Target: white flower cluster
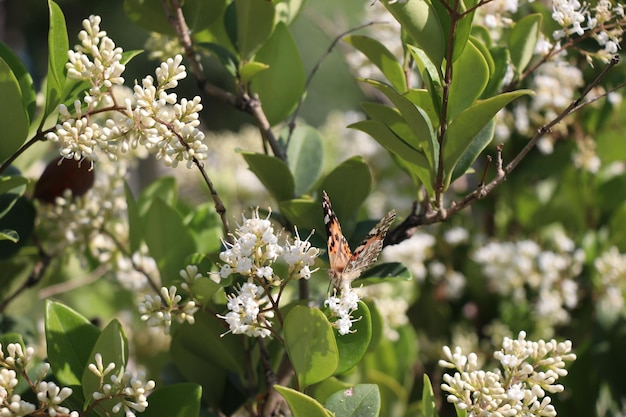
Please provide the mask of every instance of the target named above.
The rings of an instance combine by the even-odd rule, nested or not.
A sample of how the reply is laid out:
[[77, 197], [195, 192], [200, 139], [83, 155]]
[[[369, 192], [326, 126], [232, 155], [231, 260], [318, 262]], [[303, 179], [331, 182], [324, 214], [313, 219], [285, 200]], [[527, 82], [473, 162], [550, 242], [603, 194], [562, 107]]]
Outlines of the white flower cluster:
[[251, 219], [242, 215], [243, 223], [239, 225], [233, 237], [233, 243], [223, 242], [226, 249], [218, 255], [223, 263], [220, 268], [220, 277], [224, 279], [235, 273], [254, 279], [265, 281], [272, 285], [277, 286], [281, 284], [282, 279], [274, 274], [273, 263], [280, 259], [289, 266], [289, 274], [288, 279], [308, 279], [315, 270], [310, 269], [319, 255], [319, 249], [312, 247], [309, 241], [310, 236], [302, 241], [296, 229], [296, 237], [292, 244], [288, 239], [283, 243], [279, 242], [280, 235], [275, 233], [270, 219], [271, 213], [264, 219], [259, 217], [258, 208], [253, 211]]
[[[177, 86], [179, 81], [187, 76], [181, 55], [166, 59], [156, 70], [156, 80], [151, 76], [146, 76], [133, 90], [133, 97], [124, 99], [123, 104], [118, 104], [113, 94], [113, 87], [122, 85], [124, 80], [121, 76], [125, 66], [121, 64], [122, 51], [100, 28], [101, 17], [93, 15], [83, 21], [83, 29], [78, 36], [82, 43], [69, 52], [68, 78], [87, 81], [92, 85], [82, 101], [75, 101], [73, 112], [63, 105], [59, 107], [61, 121], [53, 132], [46, 134], [47, 139], [61, 146], [61, 155], [66, 158], [80, 160], [87, 158], [94, 161], [98, 158], [97, 149], [101, 150], [114, 161], [124, 154], [141, 146], [153, 153], [168, 166], [177, 166], [179, 162], [186, 161], [188, 167], [207, 158], [208, 148], [204, 142], [204, 134], [198, 128], [200, 123], [198, 114], [202, 107], [199, 97], [178, 100], [176, 94], [167, 91]], [[92, 115], [108, 111], [115, 114], [110, 117], [92, 117]]]
[[573, 35], [583, 36], [587, 31], [592, 31], [594, 38], [603, 49], [594, 55], [606, 63], [618, 52], [622, 38], [623, 30], [622, 25], [626, 23], [625, 18], [624, 5], [620, 3], [615, 4], [610, 0], [599, 0], [593, 8], [587, 1], [571, 0], [553, 0], [552, 4], [553, 10], [552, 17], [562, 28], [553, 32], [553, 37], [558, 40]]
[[424, 263], [433, 256], [434, 246], [437, 240], [431, 234], [418, 231], [409, 238], [403, 241], [398, 244], [386, 247], [383, 251], [381, 256], [384, 261], [402, 262], [412, 273], [418, 282], [423, 282], [427, 275], [427, 269]]
[[409, 306], [409, 294], [415, 291], [415, 284], [411, 282], [394, 282], [393, 284], [388, 282], [382, 283], [354, 289], [358, 292], [360, 298], [368, 298], [373, 300], [382, 318], [383, 324], [383, 334], [386, 339], [393, 341], [397, 341], [400, 335], [396, 328], [409, 324], [407, 313]]
[[141, 320], [146, 321], [148, 326], [155, 327], [162, 327], [165, 334], [169, 334], [173, 317], [180, 323], [187, 322], [191, 324], [195, 322], [194, 314], [198, 311], [195, 301], [191, 300], [181, 303], [183, 297], [178, 294], [176, 286], [171, 286], [170, 288], [162, 287], [159, 295], [155, 295], [145, 294], [144, 301], [139, 303], [138, 310], [141, 315]]
[[[141, 371], [135, 377], [128, 371], [120, 372], [116, 374], [111, 374], [118, 366], [114, 363], [109, 363], [105, 369], [101, 353], [95, 353], [95, 363], [88, 364], [88, 369], [93, 373], [100, 378], [100, 384], [98, 390], [92, 394], [93, 401], [92, 406], [103, 401], [113, 399], [119, 401], [110, 409], [115, 415], [123, 409], [126, 417], [135, 417], [137, 412], [143, 412], [148, 407], [148, 403], [146, 394], [155, 388], [155, 382], [151, 380], [145, 381], [145, 376]], [[105, 377], [110, 374], [110, 383], [104, 383]]]
[[[31, 415], [36, 411], [45, 412], [52, 417], [78, 417], [79, 413], [61, 405], [72, 393], [72, 389], [67, 387], [62, 388], [51, 382], [41, 380], [48, 372], [51, 367], [47, 363], [42, 367], [40, 380], [32, 381], [25, 370], [34, 356], [34, 348], [30, 347], [24, 349], [20, 343], [11, 343], [6, 345], [6, 355], [4, 352], [3, 347], [0, 343], [0, 417], [22, 417]], [[37, 405], [24, 401], [15, 390], [21, 379], [25, 380], [33, 390], [38, 401]]]
[[456, 347], [454, 352], [447, 346], [443, 347], [444, 359], [439, 361], [439, 365], [445, 368], [457, 370], [454, 375], [444, 374], [443, 379], [442, 390], [448, 393], [447, 400], [460, 409], [467, 411], [468, 415], [513, 416], [541, 416], [554, 417], [557, 413], [548, 394], [563, 392], [564, 387], [556, 381], [567, 374], [566, 363], [575, 360], [576, 356], [572, 351], [572, 345], [570, 341], [561, 342], [540, 340], [536, 342], [526, 340], [526, 333], [522, 330], [517, 339], [505, 338], [501, 350], [494, 353], [495, 359], [499, 361], [502, 369], [487, 371], [479, 369], [476, 353], [464, 355], [460, 347]]
[[338, 297], [335, 290], [334, 294], [324, 301], [324, 306], [329, 307], [331, 320], [335, 318], [332, 322], [333, 327], [335, 327], [340, 335], [343, 335], [351, 333], [351, 328], [353, 323], [359, 320], [352, 317], [352, 315], [358, 308], [359, 296], [357, 292], [349, 286], [342, 286], [340, 296]]
[[252, 283], [244, 283], [236, 293], [228, 296], [227, 307], [229, 311], [226, 315], [217, 315], [217, 317], [224, 319], [229, 326], [229, 332], [236, 334], [244, 334], [251, 337], [266, 337], [271, 335], [272, 322], [268, 319], [274, 318], [274, 311], [267, 305], [271, 304], [270, 300], [262, 286], [258, 286]]
[[537, 319], [551, 325], [567, 323], [570, 318], [569, 311], [578, 304], [578, 285], [574, 279], [581, 273], [584, 260], [584, 252], [580, 249], [576, 249], [573, 242], [563, 234], [554, 234], [554, 240], [557, 251], [544, 250], [534, 241], [526, 240], [515, 242], [491, 242], [475, 251], [472, 257], [474, 261], [481, 265], [491, 290], [501, 295], [511, 297], [515, 302], [532, 304], [533, 313]]
[[596, 285], [596, 289], [599, 295], [596, 304], [601, 316], [611, 319], [614, 319], [623, 314], [625, 305], [624, 294], [626, 290], [626, 254], [621, 254], [616, 247], [612, 247], [602, 254], [595, 260], [594, 265], [599, 277]]

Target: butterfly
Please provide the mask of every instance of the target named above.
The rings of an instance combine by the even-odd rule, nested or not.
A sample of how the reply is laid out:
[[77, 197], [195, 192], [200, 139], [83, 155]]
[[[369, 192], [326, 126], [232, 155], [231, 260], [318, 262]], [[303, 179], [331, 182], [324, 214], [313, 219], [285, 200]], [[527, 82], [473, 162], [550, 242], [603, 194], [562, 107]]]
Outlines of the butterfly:
[[363, 271], [375, 262], [383, 247], [383, 241], [390, 227], [396, 216], [396, 211], [392, 210], [384, 216], [357, 247], [352, 254], [347, 240], [342, 233], [340, 224], [333, 210], [327, 194], [323, 191], [322, 205], [324, 216], [324, 220], [328, 241], [328, 251], [330, 266], [328, 273], [330, 279], [335, 288], [343, 288], [359, 277]]

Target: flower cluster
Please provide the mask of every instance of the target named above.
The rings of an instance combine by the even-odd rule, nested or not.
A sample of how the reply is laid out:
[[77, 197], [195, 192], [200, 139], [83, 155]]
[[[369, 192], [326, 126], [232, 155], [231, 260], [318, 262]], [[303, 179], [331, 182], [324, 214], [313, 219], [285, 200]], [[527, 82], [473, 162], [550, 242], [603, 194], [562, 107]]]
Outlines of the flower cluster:
[[[93, 15], [83, 21], [83, 29], [78, 36], [82, 43], [69, 52], [68, 78], [89, 82], [91, 86], [82, 101], [75, 101], [72, 112], [62, 104], [59, 109], [61, 120], [54, 131], [47, 134], [47, 139], [60, 145], [63, 158], [80, 160], [87, 158], [93, 161], [98, 159], [97, 149], [103, 151], [110, 159], [115, 160], [129, 151], [142, 147], [154, 154], [168, 166], [177, 166], [179, 162], [186, 161], [188, 167], [207, 158], [208, 148], [204, 141], [204, 133], [197, 129], [200, 123], [198, 114], [202, 107], [199, 97], [178, 100], [177, 95], [167, 91], [175, 87], [187, 74], [180, 54], [166, 60], [156, 69], [156, 79], [147, 75], [139, 84], [134, 86], [132, 98], [127, 96], [120, 105], [113, 93], [113, 87], [122, 85], [124, 80], [121, 76], [125, 67], [121, 63], [122, 51], [100, 28], [101, 17]], [[92, 117], [98, 112], [100, 117]]]
[[251, 337], [265, 337], [270, 336], [272, 323], [269, 319], [274, 318], [274, 312], [269, 308], [263, 308], [271, 303], [262, 286], [258, 286], [252, 283], [244, 283], [236, 293], [228, 296], [227, 307], [229, 311], [226, 315], [216, 315], [220, 318], [224, 319], [229, 326], [229, 332], [236, 334], [244, 334]]
[[[40, 378], [36, 381], [32, 381], [25, 370], [34, 357], [34, 348], [30, 347], [24, 348], [18, 343], [11, 343], [6, 345], [6, 355], [0, 343], [0, 417], [21, 417], [31, 415], [36, 411], [45, 412], [52, 417], [78, 417], [79, 413], [61, 405], [72, 393], [72, 389], [67, 387], [59, 387], [53, 382], [44, 381], [43, 377], [47, 374], [50, 368], [49, 364], [44, 364]], [[21, 379], [25, 380], [32, 388], [38, 401], [37, 405], [25, 401], [15, 390]]]
[[162, 327], [165, 334], [169, 334], [173, 318], [182, 323], [186, 321], [191, 324], [195, 323], [194, 315], [198, 310], [198, 308], [193, 300], [182, 302], [182, 296], [178, 294], [176, 286], [171, 286], [170, 288], [162, 287], [159, 295], [155, 295], [145, 294], [143, 302], [139, 303], [138, 310], [141, 315], [141, 320], [146, 321], [148, 326], [155, 327]]
[[302, 241], [296, 230], [296, 239], [291, 243], [288, 239], [284, 242], [280, 242], [280, 234], [275, 232], [270, 219], [271, 213], [264, 219], [259, 217], [258, 207], [249, 219], [242, 215], [243, 221], [232, 236], [233, 242], [223, 242], [226, 249], [218, 255], [223, 263], [220, 269], [220, 277], [224, 279], [235, 273], [254, 279], [262, 280], [272, 285], [277, 286], [281, 284], [281, 278], [275, 275], [272, 265], [279, 260], [285, 261], [289, 268], [288, 278], [303, 279], [308, 279], [315, 270], [310, 269], [319, 254], [319, 250], [311, 246], [308, 238]]
[[619, 3], [614, 5], [611, 0], [599, 0], [595, 6], [591, 7], [586, 1], [572, 0], [553, 0], [552, 4], [553, 10], [552, 17], [562, 28], [555, 31], [553, 37], [558, 40], [574, 35], [582, 36], [586, 32], [591, 31], [595, 40], [603, 49], [594, 55], [605, 62], [609, 61], [618, 51], [622, 38], [623, 31], [622, 24], [626, 22], [625, 18], [624, 5]]
[[554, 234], [556, 251], [542, 249], [536, 242], [529, 240], [514, 242], [491, 242], [475, 251], [472, 259], [481, 265], [490, 289], [499, 294], [510, 297], [517, 303], [530, 303], [536, 319], [552, 325], [566, 323], [570, 318], [568, 310], [574, 309], [578, 302], [578, 285], [575, 280], [581, 271], [584, 260], [584, 252], [580, 249], [576, 249], [573, 242], [563, 234]]
[[596, 286], [599, 297], [597, 301], [597, 305], [601, 316], [610, 319], [614, 319], [623, 314], [625, 302], [624, 297], [624, 292], [626, 289], [626, 254], [621, 254], [616, 247], [612, 247], [595, 259], [594, 265], [598, 275]]
[[570, 341], [561, 342], [540, 340], [536, 342], [526, 340], [526, 333], [521, 331], [517, 339], [505, 338], [501, 350], [494, 353], [495, 359], [499, 361], [502, 369], [488, 371], [480, 370], [475, 352], [465, 356], [459, 346], [453, 351], [447, 346], [443, 347], [444, 359], [439, 361], [441, 367], [457, 370], [454, 375], [444, 374], [443, 379], [442, 390], [448, 393], [447, 400], [462, 410], [466, 410], [469, 415], [489, 415], [508, 416], [525, 415], [554, 417], [557, 413], [548, 394], [563, 392], [563, 386], [556, 381], [567, 374], [566, 363], [575, 360], [576, 356], [572, 351], [572, 345]]
[[[88, 369], [100, 379], [98, 390], [93, 393], [92, 397], [94, 401], [93, 405], [102, 401], [112, 399], [118, 401], [110, 410], [114, 413], [118, 413], [123, 409], [126, 417], [136, 417], [135, 412], [143, 412], [147, 408], [148, 403], [146, 394], [155, 388], [155, 382], [151, 380], [145, 381], [145, 376], [140, 371], [135, 377], [128, 371], [116, 373], [112, 373], [118, 366], [114, 363], [109, 363], [105, 369], [101, 353], [95, 353], [95, 363], [88, 364]], [[105, 383], [105, 376], [109, 375], [110, 383]]]
[[332, 324], [337, 330], [340, 335], [351, 333], [352, 324], [360, 319], [355, 319], [351, 316], [358, 308], [359, 296], [357, 292], [349, 286], [342, 286], [339, 298], [337, 295], [335, 290], [334, 294], [324, 301], [324, 306], [328, 307], [330, 311], [330, 316], [331, 320], [337, 318], [331, 322]]

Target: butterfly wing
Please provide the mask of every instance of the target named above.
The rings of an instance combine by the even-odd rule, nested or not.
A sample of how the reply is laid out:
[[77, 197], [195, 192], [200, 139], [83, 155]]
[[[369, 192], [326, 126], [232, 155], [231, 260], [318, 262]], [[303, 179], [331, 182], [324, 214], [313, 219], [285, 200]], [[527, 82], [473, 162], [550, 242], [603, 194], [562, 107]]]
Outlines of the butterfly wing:
[[327, 236], [328, 253], [330, 264], [330, 268], [329, 275], [334, 276], [341, 275], [349, 260], [352, 256], [347, 240], [342, 233], [340, 224], [333, 210], [327, 194], [324, 190], [322, 203], [324, 215], [324, 220]]
[[363, 240], [355, 250], [353, 254], [348, 261], [343, 272], [343, 279], [351, 281], [357, 278], [365, 270], [375, 262], [382, 249], [385, 236], [396, 216], [395, 210], [390, 210], [374, 227]]

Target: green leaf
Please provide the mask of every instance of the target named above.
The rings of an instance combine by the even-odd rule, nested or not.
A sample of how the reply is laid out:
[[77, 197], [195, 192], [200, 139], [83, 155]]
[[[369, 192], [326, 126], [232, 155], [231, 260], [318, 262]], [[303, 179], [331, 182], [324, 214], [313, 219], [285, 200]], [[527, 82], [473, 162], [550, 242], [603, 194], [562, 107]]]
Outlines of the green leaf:
[[340, 335], [336, 332], [336, 341], [339, 354], [339, 363], [334, 374], [337, 375], [341, 374], [352, 368], [361, 361], [369, 346], [372, 335], [372, 322], [370, 313], [366, 304], [359, 300], [359, 307], [351, 316], [356, 320], [351, 329], [355, 331], [344, 335]]
[[25, 177], [18, 175], [12, 175], [8, 176], [4, 176], [0, 177], [0, 194], [8, 193], [10, 192], [17, 195], [23, 195], [26, 189], [26, 185], [29, 183], [29, 179]]
[[287, 165], [283, 161], [276, 157], [257, 153], [241, 151], [241, 153], [248, 165], [250, 169], [278, 202], [293, 198], [295, 187], [293, 177]]
[[[124, 11], [131, 21], [146, 30], [174, 36], [176, 32], [164, 12], [161, 0], [124, 0]], [[226, 0], [213, 0], [209, 1], [199, 0], [184, 0], [182, 10], [189, 28], [192, 33], [198, 32], [206, 28], [217, 21], [223, 16], [226, 5]]]
[[324, 315], [319, 309], [302, 306], [294, 306], [285, 319], [284, 326], [285, 347], [296, 374], [301, 388], [321, 381], [333, 375], [338, 363], [338, 349], [334, 335], [333, 328]]
[[141, 417], [160, 417], [164, 416], [173, 417], [198, 417], [200, 412], [202, 389], [199, 385], [191, 383], [180, 383], [161, 387], [153, 391], [149, 396], [149, 404], [145, 411], [141, 413]]
[[14, 230], [6, 229], [2, 229], [4, 230], [0, 230], [0, 241], [5, 240], [9, 241], [13, 243], [17, 243], [19, 240], [19, 234]]
[[291, 223], [296, 225], [301, 229], [311, 229], [324, 230], [323, 223], [321, 217], [321, 206], [318, 201], [314, 201], [309, 198], [304, 198], [300, 199], [296, 199], [286, 200], [279, 202], [280, 213], [285, 216]]
[[44, 118], [54, 112], [61, 101], [66, 78], [65, 71], [65, 65], [68, 60], [68, 56], [69, 44], [65, 20], [64, 16], [59, 6], [52, 0], [48, 0], [49, 12], [49, 21], [50, 19], [48, 38], [48, 70], [46, 82], [46, 94]]
[[205, 43], [199, 43], [198, 45], [205, 48], [220, 61], [226, 70], [232, 77], [237, 77], [238, 72], [239, 68], [239, 61], [237, 58], [230, 50], [219, 44], [210, 42]]
[[295, 186], [295, 195], [299, 196], [309, 191], [320, 175], [323, 163], [323, 142], [319, 131], [312, 127], [306, 126], [299, 126], [294, 130], [288, 145], [287, 154], [288, 165], [293, 175]]
[[418, 107], [408, 99], [387, 85], [382, 83], [371, 80], [367, 82], [374, 86], [386, 96], [398, 109], [413, 132], [412, 136], [401, 137], [407, 144], [417, 150], [423, 151], [430, 163], [429, 166], [434, 166], [439, 154], [439, 146], [429, 117], [424, 110]]
[[82, 376], [87, 366], [91, 352], [100, 334], [100, 330], [87, 319], [72, 309], [58, 302], [46, 300], [44, 317], [46, 342], [48, 359], [56, 379], [64, 386], [73, 388], [73, 402], [82, 409], [84, 401], [83, 392], [80, 388]]
[[[102, 363], [105, 368], [111, 363], [115, 364], [114, 370], [109, 373], [106, 380], [112, 375], [121, 376], [125, 370], [128, 356], [128, 342], [122, 326], [118, 320], [114, 318], [101, 332], [90, 353], [82, 375], [82, 389], [85, 400], [85, 406], [93, 402], [92, 393], [99, 391], [100, 383], [100, 378], [87, 368], [89, 363], [96, 363], [95, 358], [96, 352], [102, 355]], [[120, 416], [124, 414], [123, 410], [117, 413], [112, 413], [109, 407], [115, 405], [119, 400], [113, 399], [99, 403], [112, 415]]]
[[306, 4], [306, 0], [274, 0], [275, 6], [277, 23], [279, 21], [284, 23], [288, 26], [295, 21]]
[[[469, 38], [471, 33], [473, 20], [476, 9], [473, 10], [473, 11], [467, 14], [460, 20], [456, 23], [454, 41], [454, 48], [453, 53], [452, 62], [455, 62], [462, 54], [464, 50], [468, 43]], [[464, 12], [470, 5], [465, 2], [465, 7], [463, 9]], [[437, 2], [436, 4], [442, 4]], [[441, 13], [438, 15], [441, 16]]]
[[358, 282], [363, 285], [376, 284], [381, 283], [381, 280], [398, 280], [411, 281], [413, 278], [411, 271], [403, 264], [399, 262], [386, 263], [378, 264], [366, 271], [361, 277]]
[[21, 94], [22, 104], [27, 113], [29, 122], [33, 120], [34, 115], [36, 108], [36, 93], [32, 78], [30, 74], [20, 59], [8, 46], [1, 42], [0, 43], [0, 58], [3, 59], [10, 68], [19, 84]]
[[366, 352], [371, 352], [375, 351], [380, 343], [383, 339], [384, 335], [385, 320], [382, 315], [380, 311], [376, 306], [375, 301], [367, 299], [361, 301], [366, 304], [370, 313], [372, 325], [372, 334], [370, 342]]
[[250, 82], [257, 74], [268, 69], [269, 67], [268, 65], [260, 62], [253, 61], [249, 61], [244, 63], [239, 70], [240, 78], [240, 82], [246, 84]]
[[494, 68], [487, 86], [482, 94], [482, 98], [488, 98], [497, 94], [500, 90], [503, 81], [508, 69], [508, 62], [510, 61], [509, 50], [505, 47], [495, 47], [489, 50], [494, 62]]
[[[334, 211], [348, 230], [355, 224], [357, 212], [362, 204], [369, 195], [371, 191], [371, 175], [369, 167], [363, 158], [357, 156], [349, 159], [341, 163], [326, 176], [320, 185], [319, 190], [325, 190], [330, 197]], [[320, 216], [322, 212], [320, 204], [319, 207]]]
[[325, 407], [338, 416], [378, 417], [381, 409], [381, 398], [378, 386], [374, 384], [358, 384], [351, 388], [336, 393], [329, 397], [325, 403]]
[[435, 398], [431, 383], [428, 375], [424, 374], [423, 378], [423, 382], [422, 407], [422, 415], [425, 417], [437, 417]]
[[402, 26], [402, 29], [408, 33], [419, 48], [423, 50], [440, 71], [446, 49], [446, 44], [445, 35], [437, 12], [429, 0], [413, 0], [405, 2], [383, 2], [383, 4]]
[[162, 286], [168, 286], [174, 281], [179, 279], [179, 270], [185, 267], [185, 258], [196, 251], [195, 243], [190, 231], [185, 226], [183, 220], [176, 210], [159, 199], [155, 199], [146, 214], [143, 234], [151, 256], [156, 260], [160, 273]]
[[[487, 84], [490, 76], [487, 62], [480, 51], [471, 41], [465, 48], [462, 54], [453, 64], [453, 76], [449, 94], [447, 123], [449, 123], [454, 120], [457, 115], [472, 105], [480, 96]], [[471, 74], [471, 82], [468, 81], [464, 74]]]
[[215, 206], [208, 202], [196, 207], [185, 217], [184, 222], [187, 228], [192, 234], [198, 251], [205, 253], [215, 253], [220, 251], [222, 245], [221, 240], [223, 233], [222, 224], [219, 215], [215, 210]]
[[242, 374], [245, 372], [244, 363], [240, 360], [245, 354], [240, 336], [229, 334], [222, 335], [228, 330], [225, 326], [225, 322], [214, 315], [203, 311], [195, 314], [195, 320], [194, 324], [184, 323], [176, 331], [175, 336], [186, 350], [207, 360], [213, 361], [221, 367]]
[[476, 136], [462, 155], [454, 168], [451, 179], [451, 182], [465, 174], [474, 162], [493, 139], [496, 125], [495, 118], [492, 118]]
[[163, 201], [170, 206], [175, 206], [177, 198], [177, 190], [176, 179], [173, 177], [162, 177], [155, 181], [154, 181], [142, 191], [137, 200], [138, 212], [141, 218], [146, 215], [154, 200], [158, 199]]
[[[298, 47], [288, 27], [280, 21], [276, 26], [272, 35], [263, 46], [256, 55], [255, 60], [269, 65], [269, 70], [259, 73], [251, 82], [252, 88], [260, 97], [267, 118], [271, 125], [275, 125], [285, 119], [296, 107], [305, 89], [306, 75]], [[252, 0], [261, 3], [270, 3], [265, 1]]]
[[0, 101], [0, 126], [2, 126], [2, 136], [0, 139], [0, 161], [4, 161], [16, 152], [24, 142], [27, 137], [29, 128], [29, 121], [28, 110], [23, 103], [23, 99], [19, 82], [8, 63], [4, 59], [0, 58], [0, 96], [3, 98]]
[[[275, 10], [272, 1], [245, 0], [236, 0], [235, 3], [237, 31], [237, 40], [236, 44], [241, 59], [245, 61], [251, 58], [266, 42], [274, 29], [274, 20]], [[270, 65], [273, 64], [257, 57], [257, 61], [264, 62]]]
[[434, 195], [433, 188], [434, 178], [433, 169], [431, 169], [429, 162], [424, 154], [409, 145], [405, 142], [387, 126], [378, 120], [364, 120], [350, 125], [347, 127], [360, 130], [368, 134], [394, 155], [404, 162], [404, 167], [415, 175], [423, 184], [426, 188], [429, 195]]
[[486, 100], [480, 100], [457, 116], [450, 124], [444, 139], [444, 166], [445, 172], [444, 191], [448, 186], [454, 169], [460, 158], [466, 151], [478, 134], [489, 122], [499, 110], [515, 99], [521, 96], [535, 94], [530, 90], [518, 90], [512, 92], [504, 93]]
[[434, 123], [434, 119], [430, 118], [433, 121], [433, 126], [440, 126], [439, 118], [443, 101], [443, 86], [440, 74], [440, 67], [436, 67], [423, 50], [422, 50], [410, 44], [406, 46], [415, 61], [421, 77], [431, 97], [431, 101], [435, 111], [437, 123]]
[[406, 91], [407, 87], [406, 77], [401, 64], [397, 59], [394, 54], [389, 51], [382, 43], [370, 37], [354, 35], [345, 37], [343, 39], [361, 52], [377, 67], [378, 67], [395, 89], [402, 92]]
[[517, 21], [514, 26], [509, 39], [509, 47], [511, 62], [514, 66], [518, 77], [520, 76], [529, 63], [532, 57], [541, 32], [543, 16], [538, 13], [525, 16]]
[[274, 387], [286, 400], [294, 417], [329, 417], [329, 415], [322, 405], [312, 398], [302, 393], [290, 388], [278, 385], [274, 385]]
[[[15, 195], [10, 193], [0, 194], [0, 213], [6, 213], [0, 219], [0, 230], [9, 231], [9, 237], [15, 237], [15, 232], [20, 239], [16, 244], [10, 240], [0, 240], [0, 259], [5, 259], [11, 257], [27, 244], [33, 233], [36, 215], [36, 211], [31, 200], [19, 195], [15, 200]], [[6, 209], [10, 205], [10, 209]]]

